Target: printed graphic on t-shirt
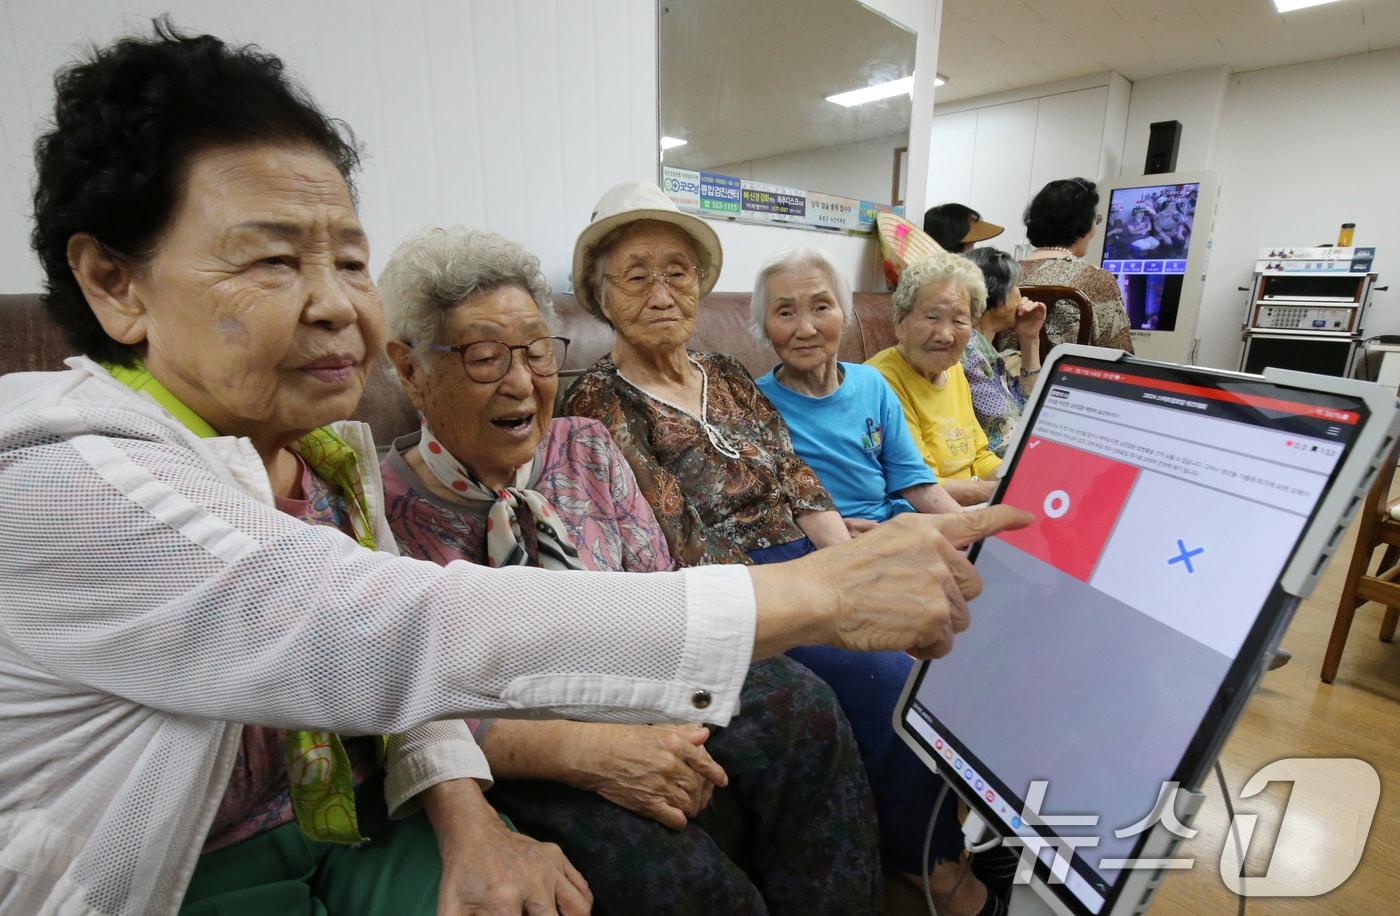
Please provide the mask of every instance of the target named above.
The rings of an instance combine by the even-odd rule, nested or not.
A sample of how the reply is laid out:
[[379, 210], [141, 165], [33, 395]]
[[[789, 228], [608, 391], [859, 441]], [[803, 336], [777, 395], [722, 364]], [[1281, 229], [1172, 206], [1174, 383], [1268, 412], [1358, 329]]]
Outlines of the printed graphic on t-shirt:
[[971, 430], [951, 419], [943, 419], [939, 421], [940, 435], [951, 459], [969, 459], [973, 457], [973, 440]]
[[864, 432], [861, 437], [861, 446], [868, 453], [874, 455], [879, 453], [883, 440], [883, 426], [872, 417], [866, 417], [864, 423]]

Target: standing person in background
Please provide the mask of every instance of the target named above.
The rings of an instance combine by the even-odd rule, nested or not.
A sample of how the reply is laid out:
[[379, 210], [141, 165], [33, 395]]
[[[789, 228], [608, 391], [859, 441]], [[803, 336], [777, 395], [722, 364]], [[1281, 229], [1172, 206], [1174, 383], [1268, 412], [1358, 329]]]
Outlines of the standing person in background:
[[[1118, 283], [1112, 274], [1083, 260], [1101, 218], [1096, 212], [1099, 196], [1094, 182], [1081, 178], [1050, 181], [1035, 195], [1024, 215], [1028, 240], [1037, 247], [1020, 264], [1022, 285], [1053, 285], [1073, 287], [1083, 293], [1093, 305], [1094, 325], [1091, 342], [1094, 346], [1109, 347], [1132, 352], [1130, 325]], [[1078, 340], [1079, 312], [1073, 302], [1062, 300], [1050, 305], [1045, 324], [1046, 332], [1052, 346]], [[1004, 332], [997, 346], [1008, 349], [1016, 341]]]
[[924, 214], [923, 228], [944, 250], [953, 253], [962, 253], [971, 250], [976, 243], [989, 240], [998, 236], [1004, 232], [1005, 227], [983, 220], [980, 213], [960, 203], [947, 203], [928, 209]]

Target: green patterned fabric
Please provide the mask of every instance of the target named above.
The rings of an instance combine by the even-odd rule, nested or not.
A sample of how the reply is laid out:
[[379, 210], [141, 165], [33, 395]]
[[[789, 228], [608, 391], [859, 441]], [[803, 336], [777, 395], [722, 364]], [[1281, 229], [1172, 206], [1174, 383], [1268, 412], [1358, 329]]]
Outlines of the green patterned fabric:
[[[286, 731], [285, 736], [286, 760], [291, 798], [298, 825], [309, 840], [356, 845], [368, 840], [358, 832], [352, 768], [340, 737], [328, 732]], [[293, 447], [314, 473], [337, 488], [346, 501], [355, 540], [367, 549], [377, 549], [356, 451], [324, 426], [305, 435]], [[133, 390], [147, 394], [200, 438], [214, 438], [220, 433], [152, 376], [140, 360], [131, 368], [103, 362], [104, 368], [117, 380]]]

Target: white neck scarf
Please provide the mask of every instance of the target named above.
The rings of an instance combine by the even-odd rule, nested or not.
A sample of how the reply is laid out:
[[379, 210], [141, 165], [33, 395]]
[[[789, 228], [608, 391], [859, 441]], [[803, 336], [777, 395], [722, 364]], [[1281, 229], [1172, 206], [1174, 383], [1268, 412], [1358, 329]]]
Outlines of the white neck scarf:
[[533, 467], [533, 459], [517, 470], [513, 485], [497, 491], [486, 486], [447, 450], [423, 422], [418, 447], [419, 453], [428, 469], [441, 484], [462, 497], [490, 502], [487, 518], [486, 542], [488, 562], [491, 567], [528, 566], [558, 570], [581, 570], [585, 568], [567, 530], [544, 496], [527, 487]]

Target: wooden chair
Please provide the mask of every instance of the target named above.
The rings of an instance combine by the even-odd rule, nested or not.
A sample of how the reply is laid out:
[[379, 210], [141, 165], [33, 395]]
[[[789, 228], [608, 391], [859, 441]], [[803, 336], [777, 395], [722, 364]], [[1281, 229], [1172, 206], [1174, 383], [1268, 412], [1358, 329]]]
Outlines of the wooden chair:
[[[1324, 659], [1321, 675], [1322, 682], [1333, 683], [1356, 609], [1370, 599], [1387, 607], [1379, 634], [1382, 641], [1392, 642], [1400, 619], [1400, 540], [1400, 521], [1390, 517], [1389, 508], [1400, 504], [1400, 499], [1390, 501], [1388, 497], [1400, 455], [1399, 444], [1383, 465], [1366, 497], [1361, 512], [1356, 544], [1339, 603], [1336, 618]], [[1375, 549], [1384, 544], [1385, 549], [1373, 574], [1365, 573]]]
[[[1091, 344], [1093, 340], [1094, 326], [1093, 305], [1081, 291], [1073, 287], [1053, 285], [1023, 285], [1019, 287], [1022, 296], [1046, 304], [1049, 309], [1059, 302], [1067, 301], [1077, 306], [1080, 316], [1076, 341], [1081, 344]], [[1043, 327], [1041, 333], [1041, 354], [1043, 358], [1053, 348], [1046, 331]]]

